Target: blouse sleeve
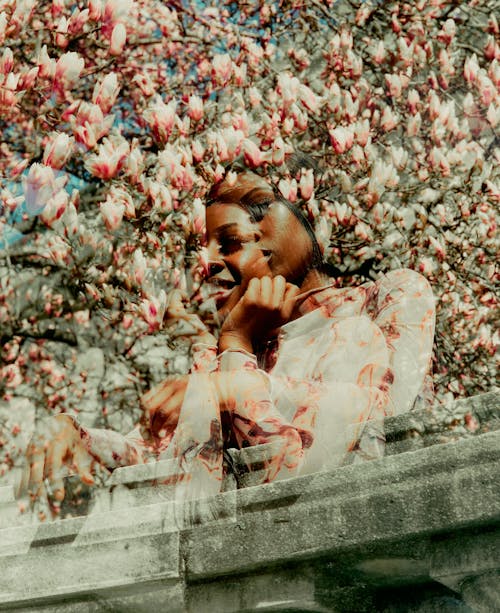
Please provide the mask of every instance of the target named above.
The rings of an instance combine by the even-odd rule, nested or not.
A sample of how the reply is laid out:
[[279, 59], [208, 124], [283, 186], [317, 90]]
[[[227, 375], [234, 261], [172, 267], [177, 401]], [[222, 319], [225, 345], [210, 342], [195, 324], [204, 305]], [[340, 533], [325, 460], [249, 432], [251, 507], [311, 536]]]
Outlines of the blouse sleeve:
[[226, 351], [219, 358], [219, 370], [228, 374], [220, 391], [222, 402], [231, 404], [231, 427], [239, 448], [266, 444], [269, 450], [264, 482], [342, 465], [352, 451], [360, 451], [360, 442], [368, 420], [376, 420], [380, 423], [386, 412], [391, 375], [389, 364], [389, 353], [382, 332], [367, 316], [342, 319], [336, 322], [327, 321], [314, 332], [285, 341], [280, 349], [278, 364], [270, 374], [258, 369], [255, 357], [242, 351]]
[[411, 409], [416, 400], [430, 404], [432, 400], [432, 385], [430, 370], [435, 324], [435, 301], [430, 285], [424, 277], [411, 269], [394, 270], [385, 275], [377, 282], [375, 322], [381, 330], [385, 338], [389, 351], [390, 366], [394, 376], [390, 396], [391, 404], [390, 413], [396, 415], [406, 412]]

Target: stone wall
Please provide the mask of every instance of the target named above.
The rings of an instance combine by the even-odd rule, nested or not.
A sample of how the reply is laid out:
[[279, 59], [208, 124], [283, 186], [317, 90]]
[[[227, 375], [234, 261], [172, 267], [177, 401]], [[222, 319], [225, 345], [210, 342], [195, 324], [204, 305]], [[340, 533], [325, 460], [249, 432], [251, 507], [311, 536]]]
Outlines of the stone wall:
[[[492, 393], [460, 401], [448, 409], [450, 418], [439, 421], [430, 413], [412, 413], [385, 421], [389, 448], [384, 459], [266, 485], [234, 489], [228, 480], [227, 491], [208, 501], [179, 505], [167, 487], [155, 484], [172, 469], [167, 462], [118, 470], [92, 501], [87, 515], [49, 523], [30, 523], [28, 518], [0, 530], [0, 609], [26, 611], [213, 611], [219, 613], [254, 611], [335, 611], [346, 612], [475, 611], [491, 613], [500, 609], [500, 428], [499, 394]], [[4, 519], [15, 508], [8, 487], [0, 490]]]

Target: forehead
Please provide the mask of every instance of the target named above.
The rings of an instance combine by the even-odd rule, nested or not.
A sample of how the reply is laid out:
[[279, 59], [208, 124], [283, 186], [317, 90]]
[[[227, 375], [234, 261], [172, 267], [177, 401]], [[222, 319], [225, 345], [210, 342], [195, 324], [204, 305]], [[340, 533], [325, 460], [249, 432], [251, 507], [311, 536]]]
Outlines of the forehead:
[[244, 230], [254, 228], [256, 224], [252, 222], [247, 212], [242, 207], [237, 204], [231, 204], [227, 203], [221, 204], [215, 203], [206, 209], [206, 219], [207, 233], [208, 237], [215, 236], [222, 231], [231, 227], [236, 227]]
[[242, 206], [236, 203], [215, 203], [206, 209], [206, 217], [207, 233], [209, 237], [214, 235], [230, 226], [237, 226], [242, 229], [250, 229], [258, 226], [261, 232], [265, 236], [276, 236], [285, 234], [289, 236], [291, 234], [302, 229], [301, 224], [285, 205], [279, 202], [274, 202], [269, 205], [269, 208], [264, 217], [260, 222], [252, 222], [249, 215]]

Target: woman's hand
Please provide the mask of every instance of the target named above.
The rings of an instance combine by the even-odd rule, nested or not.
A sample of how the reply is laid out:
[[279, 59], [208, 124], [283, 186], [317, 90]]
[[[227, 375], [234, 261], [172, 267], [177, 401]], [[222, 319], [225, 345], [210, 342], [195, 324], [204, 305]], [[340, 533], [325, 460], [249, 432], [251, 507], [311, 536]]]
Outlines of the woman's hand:
[[191, 313], [187, 311], [182, 300], [182, 293], [178, 290], [173, 290], [170, 295], [169, 302], [167, 307], [165, 316], [167, 320], [172, 323], [181, 323], [179, 335], [186, 336], [195, 336], [197, 342], [209, 345], [217, 345], [216, 339], [209, 331], [207, 327], [202, 321], [198, 315]]
[[273, 330], [289, 321], [295, 306], [295, 298], [299, 292], [299, 288], [287, 282], [283, 276], [279, 275], [275, 277], [265, 276], [258, 278], [252, 278], [249, 282], [245, 292], [227, 316], [222, 327], [219, 342], [219, 352], [231, 348], [242, 349], [252, 352], [256, 343], [267, 338]]
[[149, 391], [141, 397], [140, 402], [143, 413], [141, 420], [141, 433], [146, 440], [153, 439], [154, 444], [160, 444], [162, 440], [174, 431], [178, 421], [185, 393], [189, 379], [189, 374], [170, 377]]
[[68, 415], [61, 414], [43, 421], [31, 440], [27, 451], [26, 466], [17, 493], [19, 498], [29, 492], [32, 502], [41, 499], [47, 499], [52, 515], [57, 515], [61, 503], [65, 495], [63, 478], [70, 475], [78, 475], [85, 484], [94, 484], [93, 473], [97, 462], [87, 449], [82, 437], [82, 433], [78, 427]]

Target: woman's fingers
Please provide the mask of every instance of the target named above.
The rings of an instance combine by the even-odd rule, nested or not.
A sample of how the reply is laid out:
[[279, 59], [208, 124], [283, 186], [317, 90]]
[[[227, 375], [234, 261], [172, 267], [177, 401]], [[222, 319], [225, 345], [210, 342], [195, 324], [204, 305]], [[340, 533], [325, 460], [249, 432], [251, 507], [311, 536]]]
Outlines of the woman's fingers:
[[272, 279], [273, 290], [272, 297], [272, 308], [276, 309], [280, 309], [282, 305], [286, 288], [286, 279], [282, 275], [278, 275]]
[[287, 282], [282, 302], [281, 311], [281, 315], [284, 321], [288, 321], [290, 318], [295, 307], [295, 299], [301, 290], [296, 286]]
[[161, 438], [166, 435], [168, 428], [174, 427], [177, 423], [187, 384], [187, 377], [181, 376], [163, 382], [154, 389], [153, 394], [150, 392], [141, 398], [141, 404], [144, 412], [141, 421], [144, 430], [149, 430], [154, 437]]
[[48, 481], [50, 490], [54, 499], [61, 502], [64, 498], [64, 483], [63, 479], [65, 475], [63, 472], [63, 468], [65, 457], [68, 453], [68, 441], [56, 439], [49, 447], [47, 451], [45, 465], [44, 476]]
[[43, 492], [44, 469], [45, 463], [45, 450], [43, 446], [36, 445], [32, 445], [28, 459], [30, 467], [30, 475], [28, 485], [28, 492], [33, 499], [39, 498]]
[[84, 483], [90, 485], [94, 484], [93, 470], [95, 461], [81, 442], [76, 442], [73, 452], [73, 457], [72, 468]]
[[260, 279], [259, 304], [265, 307], [272, 307], [273, 289], [273, 281], [270, 276], [265, 276]]

